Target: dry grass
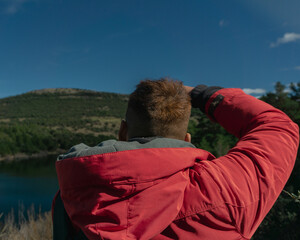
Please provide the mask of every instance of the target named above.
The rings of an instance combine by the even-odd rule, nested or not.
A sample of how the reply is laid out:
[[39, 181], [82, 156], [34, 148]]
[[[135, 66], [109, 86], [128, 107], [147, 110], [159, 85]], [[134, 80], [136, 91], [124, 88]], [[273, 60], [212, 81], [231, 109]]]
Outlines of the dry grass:
[[19, 210], [18, 217], [19, 219], [17, 223], [15, 220], [13, 211], [9, 214], [3, 219], [3, 214], [0, 214], [0, 240], [52, 240], [52, 221], [51, 212], [41, 213], [42, 212], [36, 213], [33, 206], [27, 210], [26, 217], [24, 214], [24, 207], [21, 206]]

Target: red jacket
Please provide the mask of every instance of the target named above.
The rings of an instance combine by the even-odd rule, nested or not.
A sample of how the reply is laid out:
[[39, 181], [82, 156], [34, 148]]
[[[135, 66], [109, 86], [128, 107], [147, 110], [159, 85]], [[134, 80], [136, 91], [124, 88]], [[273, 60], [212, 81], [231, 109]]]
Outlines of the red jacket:
[[56, 162], [61, 197], [65, 209], [73, 225], [82, 231], [88, 239], [224, 239], [250, 239], [253, 234], [278, 197], [289, 177], [295, 162], [298, 145], [298, 126], [294, 123], [281, 111], [237, 89], [221, 89], [214, 93], [205, 104], [205, 111], [211, 119], [219, 123], [229, 132], [239, 138], [238, 143], [224, 156], [216, 158], [206, 151], [175, 143], [170, 146], [119, 150], [111, 152], [66, 158]]

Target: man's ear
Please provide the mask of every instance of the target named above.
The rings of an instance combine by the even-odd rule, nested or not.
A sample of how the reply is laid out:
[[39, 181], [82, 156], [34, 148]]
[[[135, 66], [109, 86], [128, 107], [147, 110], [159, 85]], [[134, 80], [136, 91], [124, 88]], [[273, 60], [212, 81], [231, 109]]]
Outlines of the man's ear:
[[122, 120], [120, 126], [118, 137], [119, 137], [119, 141], [127, 141], [128, 139], [128, 129], [127, 122], [124, 120]]
[[186, 133], [185, 137], [184, 141], [185, 139], [185, 141], [190, 143], [191, 141], [191, 134], [190, 133]]

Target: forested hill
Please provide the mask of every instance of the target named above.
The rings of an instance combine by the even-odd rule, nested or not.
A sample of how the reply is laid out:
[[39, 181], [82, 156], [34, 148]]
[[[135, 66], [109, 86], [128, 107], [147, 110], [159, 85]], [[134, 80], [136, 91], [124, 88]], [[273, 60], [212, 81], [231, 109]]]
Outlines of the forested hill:
[[[39, 123], [43, 120], [47, 119], [47, 124], [49, 124], [49, 120], [54, 120], [57, 124], [68, 123], [85, 118], [100, 117], [106, 116], [119, 118], [124, 117], [125, 110], [128, 98], [128, 96], [119, 94], [112, 93], [98, 92], [89, 90], [58, 88], [56, 89], [45, 89], [33, 91], [23, 94], [11, 97], [0, 99], [0, 111], [1, 113], [0, 118], [3, 122], [3, 119], [24, 121], [25, 120], [33, 120]], [[56, 123], [50, 122], [51, 126]]]
[[31, 153], [42, 151], [51, 151], [57, 149], [67, 149], [73, 144], [84, 141], [95, 144], [107, 138], [116, 137], [120, 120], [124, 117], [128, 99], [128, 95], [92, 91], [88, 90], [74, 89], [42, 89], [11, 97], [0, 99], [0, 156], [15, 154], [20, 152]]

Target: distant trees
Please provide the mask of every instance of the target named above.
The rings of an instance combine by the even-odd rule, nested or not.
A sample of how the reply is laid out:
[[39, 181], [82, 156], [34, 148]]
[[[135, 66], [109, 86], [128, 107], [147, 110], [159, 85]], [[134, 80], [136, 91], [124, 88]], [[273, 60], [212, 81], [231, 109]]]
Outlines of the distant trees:
[[69, 130], [63, 129], [59, 129], [55, 130], [51, 129], [35, 124], [28, 124], [20, 123], [18, 124], [13, 124], [8, 127], [4, 126], [0, 126], [0, 155], [4, 156], [19, 153], [26, 153], [30, 154], [35, 153], [42, 151], [53, 151], [59, 149], [63, 149], [67, 150], [72, 146], [81, 142], [85, 142], [87, 144], [94, 145], [103, 141], [109, 139], [113, 138], [113, 136], [105, 136], [100, 134], [96, 136], [91, 134], [75, 133]]
[[188, 130], [192, 137], [192, 142], [196, 147], [207, 150], [213, 154], [217, 157], [221, 156], [227, 153], [229, 149], [235, 145], [237, 138], [232, 135], [228, 133], [218, 124], [212, 122], [207, 118], [205, 114], [204, 114], [199, 111], [193, 111], [191, 121], [190, 121]]
[[291, 119], [295, 121], [299, 124], [300, 114], [300, 82], [296, 84], [291, 84], [288, 90], [285, 86], [279, 82], [278, 81], [275, 85], [275, 92], [270, 92], [260, 98], [264, 101], [281, 110], [287, 114]]

